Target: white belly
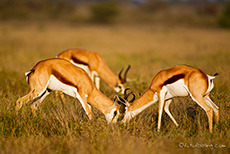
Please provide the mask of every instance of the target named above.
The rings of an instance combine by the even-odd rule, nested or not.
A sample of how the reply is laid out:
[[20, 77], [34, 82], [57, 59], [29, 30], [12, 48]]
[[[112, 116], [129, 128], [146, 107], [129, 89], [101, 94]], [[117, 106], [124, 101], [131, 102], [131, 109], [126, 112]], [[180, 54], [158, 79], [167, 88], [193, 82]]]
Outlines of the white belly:
[[186, 85], [184, 84], [184, 80], [182, 79], [179, 80], [171, 84], [166, 85], [166, 87], [169, 93], [173, 96], [186, 96], [188, 95], [188, 91]]
[[90, 77], [90, 71], [88, 66], [80, 64], [77, 64], [75, 63], [71, 60], [70, 62], [76, 66], [82, 68], [84, 71], [85, 69], [85, 71]]
[[[77, 93], [77, 88], [76, 88], [72, 86], [70, 86], [59, 81], [55, 76], [51, 75], [50, 78], [48, 85], [48, 88], [55, 91], [61, 91], [66, 94], [73, 97], [78, 99], [83, 107], [86, 112], [85, 102], [82, 99], [78, 92]], [[84, 97], [87, 98], [88, 96], [86, 93]], [[86, 114], [88, 114], [87, 111]]]
[[77, 98], [78, 95], [77, 90], [76, 88], [65, 84], [59, 81], [55, 76], [51, 75], [50, 78], [48, 86], [48, 88], [54, 91], [61, 91], [66, 94], [75, 98]]

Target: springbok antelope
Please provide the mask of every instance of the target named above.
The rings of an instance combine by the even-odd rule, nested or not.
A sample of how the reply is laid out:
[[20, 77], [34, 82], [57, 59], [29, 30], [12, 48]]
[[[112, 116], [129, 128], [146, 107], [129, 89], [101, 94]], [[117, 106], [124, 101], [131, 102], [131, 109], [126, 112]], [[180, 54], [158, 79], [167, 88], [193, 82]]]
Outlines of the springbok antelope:
[[100, 89], [100, 78], [101, 78], [112, 87], [117, 92], [125, 93], [124, 92], [124, 87], [127, 80], [127, 75], [129, 68], [130, 70], [130, 64], [124, 73], [124, 77], [121, 76], [123, 70], [122, 68], [118, 76], [118, 77], [111, 71], [100, 54], [96, 52], [92, 52], [87, 50], [81, 49], [69, 49], [67, 50], [62, 52], [57, 55], [58, 58], [62, 58], [67, 60], [74, 64], [75, 65], [82, 68], [86, 71], [93, 81], [98, 89]]
[[151, 84], [149, 88], [137, 99], [131, 103], [119, 97], [120, 103], [123, 103], [125, 105], [123, 122], [129, 121], [132, 118], [138, 114], [151, 105], [158, 101], [159, 101], [158, 124], [157, 128], [159, 132], [160, 129], [163, 106], [165, 111], [169, 116], [177, 127], [178, 124], [171, 114], [169, 110], [169, 106], [171, 102], [173, 97], [180, 96], [190, 96], [198, 105], [204, 109], [208, 117], [209, 127], [209, 131], [212, 132], [213, 115], [213, 111], [214, 111], [217, 123], [219, 120], [219, 109], [212, 101], [209, 96], [210, 91], [214, 88], [213, 80], [217, 74], [217, 73], [213, 76], [208, 75], [201, 71], [200, 69], [188, 66], [183, 65], [179, 65], [163, 70], [157, 73], [153, 79]]
[[16, 111], [18, 111], [22, 106], [32, 100], [32, 105], [31, 107], [34, 114], [38, 106], [51, 91], [60, 91], [66, 94], [78, 99], [83, 107], [89, 119], [92, 119], [91, 107], [87, 102], [94, 106], [102, 112], [105, 116], [108, 122], [117, 122], [117, 116], [119, 112], [119, 104], [115, 103], [108, 98], [99, 91], [95, 86], [90, 78], [84, 70], [75, 66], [68, 61], [63, 59], [57, 58], [52, 58], [54, 59], [49, 59], [38, 62], [26, 75], [27, 77], [27, 81], [30, 87], [30, 92], [23, 97], [17, 100], [16, 105]]

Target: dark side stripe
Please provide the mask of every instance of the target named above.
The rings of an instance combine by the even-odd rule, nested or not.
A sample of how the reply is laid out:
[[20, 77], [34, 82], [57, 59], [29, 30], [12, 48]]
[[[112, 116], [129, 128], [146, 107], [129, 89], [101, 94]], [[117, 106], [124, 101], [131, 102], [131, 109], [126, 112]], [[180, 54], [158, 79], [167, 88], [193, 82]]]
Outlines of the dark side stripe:
[[70, 86], [75, 86], [73, 87], [77, 88], [76, 85], [75, 85], [70, 81], [63, 76], [62, 74], [55, 70], [52, 70], [52, 73], [57, 79], [65, 84], [69, 85]]
[[185, 76], [185, 74], [179, 74], [174, 76], [173, 76], [167, 80], [165, 81], [163, 85], [171, 84], [179, 80], [180, 79], [184, 78]]
[[85, 65], [89, 66], [88, 65], [88, 64], [74, 57], [72, 57], [72, 59], [75, 63]]

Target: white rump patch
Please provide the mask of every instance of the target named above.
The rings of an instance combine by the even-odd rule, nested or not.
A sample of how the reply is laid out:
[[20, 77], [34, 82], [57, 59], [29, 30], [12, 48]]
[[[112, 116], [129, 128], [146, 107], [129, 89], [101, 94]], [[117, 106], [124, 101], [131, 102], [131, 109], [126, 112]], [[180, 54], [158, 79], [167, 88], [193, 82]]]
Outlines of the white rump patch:
[[215, 76], [206, 75], [208, 76], [208, 88], [205, 94], [205, 95], [209, 93], [210, 93], [210, 92], [214, 87], [213, 79], [215, 79]]
[[211, 80], [215, 79], [215, 76], [211, 76], [207, 74], [205, 75], [207, 75], [209, 80]]
[[25, 72], [25, 76], [28, 76], [29, 73], [30, 75], [31, 71], [27, 72]]
[[28, 84], [28, 75], [33, 71], [28, 71], [30, 72], [25, 72], [26, 80]]

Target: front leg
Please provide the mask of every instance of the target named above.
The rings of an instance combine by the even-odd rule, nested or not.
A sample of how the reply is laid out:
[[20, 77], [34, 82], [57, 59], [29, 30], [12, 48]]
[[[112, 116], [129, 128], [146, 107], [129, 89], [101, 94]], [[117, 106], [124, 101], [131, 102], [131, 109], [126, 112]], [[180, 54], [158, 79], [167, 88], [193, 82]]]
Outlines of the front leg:
[[175, 119], [173, 117], [170, 111], [169, 110], [169, 106], [172, 101], [172, 99], [170, 99], [166, 101], [165, 104], [164, 111], [165, 109], [165, 111], [169, 116], [177, 127], [179, 126]]
[[95, 76], [95, 86], [96, 86], [99, 91], [100, 89], [100, 78], [97, 76]]
[[158, 94], [159, 104], [158, 119], [158, 123], [157, 130], [160, 131], [161, 123], [162, 114], [164, 105], [165, 97], [166, 93], [166, 89], [164, 86], [162, 89]]
[[92, 74], [90, 76], [97, 89], [100, 89], [100, 79], [97, 72], [95, 71], [93, 71], [89, 74]]
[[77, 93], [77, 98], [80, 102], [89, 119], [92, 120], [92, 114], [91, 107], [87, 102], [87, 95], [86, 95], [82, 93]]

